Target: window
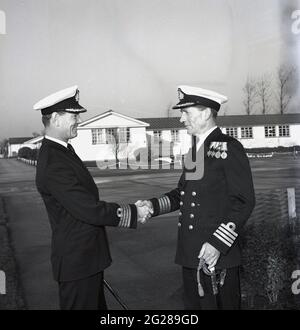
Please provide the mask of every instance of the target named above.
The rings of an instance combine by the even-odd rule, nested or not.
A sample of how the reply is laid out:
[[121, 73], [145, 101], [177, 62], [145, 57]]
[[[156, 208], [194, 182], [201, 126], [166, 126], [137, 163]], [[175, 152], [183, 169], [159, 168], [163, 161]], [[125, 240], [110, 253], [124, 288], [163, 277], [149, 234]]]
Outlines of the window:
[[237, 127], [228, 127], [230, 128], [226, 128], [226, 134], [232, 137], [237, 138], [238, 138], [238, 134]]
[[130, 142], [130, 129], [128, 128], [120, 128], [119, 131], [119, 142], [121, 143], [125, 143]]
[[120, 128], [119, 131], [119, 142], [122, 143], [126, 143], [127, 141], [127, 135], [126, 128]]
[[153, 131], [154, 143], [160, 143], [161, 141], [162, 132], [160, 131]]
[[241, 138], [250, 139], [248, 138], [253, 138], [253, 128], [251, 127], [241, 127]]
[[131, 142], [131, 133], [130, 128], [126, 128], [126, 140], [127, 144], [129, 142]]
[[276, 137], [276, 130], [275, 126], [265, 126], [265, 137]]
[[280, 125], [279, 128], [279, 137], [289, 137], [290, 135], [290, 129], [289, 125]]
[[109, 144], [114, 144], [116, 143], [115, 138], [116, 140], [116, 132], [117, 134], [116, 128], [109, 128], [107, 129], [106, 130], [106, 143]]
[[98, 144], [114, 144], [116, 141], [115, 142], [117, 131], [119, 135], [119, 143], [125, 143], [130, 142], [130, 129], [128, 128], [120, 128], [119, 130], [116, 128], [108, 128], [106, 129], [92, 129], [92, 143], [93, 145]]
[[179, 130], [171, 130], [171, 141], [174, 142], [179, 142], [180, 140], [179, 134]]
[[104, 129], [92, 129], [92, 143], [93, 145], [97, 144], [101, 144], [106, 142], [105, 139]]

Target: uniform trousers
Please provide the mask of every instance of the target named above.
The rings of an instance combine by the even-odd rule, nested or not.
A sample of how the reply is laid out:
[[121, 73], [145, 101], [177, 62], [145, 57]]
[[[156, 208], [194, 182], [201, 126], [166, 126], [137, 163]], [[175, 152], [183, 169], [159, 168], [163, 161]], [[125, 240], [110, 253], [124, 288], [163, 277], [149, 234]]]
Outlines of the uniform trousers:
[[107, 307], [104, 293], [103, 278], [103, 271], [89, 277], [73, 281], [69, 281], [59, 282], [59, 288], [60, 308], [63, 310], [107, 310]]
[[235, 310], [240, 309], [241, 300], [239, 267], [227, 268], [225, 279], [223, 286], [218, 285], [218, 294], [214, 296], [212, 286], [211, 277], [200, 271], [200, 281], [204, 291], [204, 296], [200, 297], [198, 292], [197, 271], [198, 270], [184, 267], [182, 268], [184, 291], [184, 306], [186, 310], [215, 310], [219, 309], [224, 310]]

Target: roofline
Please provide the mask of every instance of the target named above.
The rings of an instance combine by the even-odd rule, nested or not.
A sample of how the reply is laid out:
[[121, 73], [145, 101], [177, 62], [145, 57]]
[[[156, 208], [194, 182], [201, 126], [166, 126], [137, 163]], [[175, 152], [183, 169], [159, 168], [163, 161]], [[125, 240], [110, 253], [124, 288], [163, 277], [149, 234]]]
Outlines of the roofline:
[[[148, 123], [144, 122], [129, 116], [127, 116], [113, 110], [108, 110], [108, 111], [93, 117], [83, 122], [78, 125], [78, 128], [84, 128], [84, 126], [94, 122], [102, 118], [104, 118], [112, 114], [114, 114], [125, 119], [127, 119], [139, 124], [143, 127], [148, 127], [149, 125]], [[115, 127], [119, 127], [121, 126], [117, 126]]]
[[[15, 139], [28, 139], [26, 137], [22, 138], [21, 136], [21, 138], [17, 137], [10, 137], [12, 138], [8, 138], [8, 144], [22, 144], [26, 141], [28, 140], [24, 140], [23, 142], [19, 142], [15, 143], [16, 142], [11, 143], [10, 140]], [[30, 138], [29, 136], [28, 141]]]
[[[239, 115], [217, 116], [217, 124], [222, 127], [261, 127], [269, 125], [300, 125], [300, 113], [290, 113], [288, 114], [283, 114], [253, 115]], [[178, 119], [178, 121], [180, 117], [155, 117], [153, 118], [145, 118], [146, 122], [150, 123], [149, 129], [161, 130], [166, 129], [181, 129], [184, 127], [178, 123], [174, 120], [170, 123], [166, 123], [165, 127], [160, 127], [162, 126], [156, 127], [158, 119], [167, 120], [167, 118]]]
[[35, 137], [29, 140], [23, 142], [23, 144], [33, 144], [39, 141], [40, 140], [41, 140], [45, 137], [43, 136], [37, 136], [39, 137]]

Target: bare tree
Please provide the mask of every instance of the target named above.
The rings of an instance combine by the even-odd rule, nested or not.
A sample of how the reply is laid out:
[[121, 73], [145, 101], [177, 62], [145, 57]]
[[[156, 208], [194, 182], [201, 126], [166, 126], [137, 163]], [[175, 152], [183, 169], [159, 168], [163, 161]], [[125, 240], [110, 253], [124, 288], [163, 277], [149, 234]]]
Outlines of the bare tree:
[[118, 157], [120, 148], [120, 141], [119, 132], [118, 128], [111, 128], [109, 131], [109, 137], [107, 140], [109, 144], [111, 144], [112, 149], [115, 157], [116, 163], [116, 168], [119, 169], [120, 162]]
[[224, 104], [222, 116], [226, 116], [229, 111], [228, 112], [229, 108], [227, 104], [225, 106]]
[[4, 154], [5, 158], [7, 156], [8, 150], [7, 151], [8, 147], [8, 139], [6, 138], [0, 141], [0, 154]]
[[256, 85], [257, 95], [261, 104], [262, 114], [266, 115], [268, 108], [269, 110], [269, 104], [271, 96], [271, 78], [269, 74], [265, 74], [261, 76], [261, 78], [257, 81]]
[[281, 65], [277, 73], [277, 81], [278, 89], [277, 98], [278, 98], [280, 114], [284, 114], [285, 111], [292, 97], [289, 92], [289, 82], [293, 79], [295, 71], [296, 71], [295, 67], [289, 67], [285, 65]]
[[[120, 164], [119, 155], [120, 151], [126, 150], [128, 141], [127, 133], [127, 129], [124, 129], [124, 131], [122, 135], [121, 128], [112, 128], [109, 133], [110, 139], [109, 137], [108, 143], [111, 144], [112, 149], [115, 157], [116, 163], [116, 168], [118, 169], [120, 168]], [[128, 164], [128, 156], [127, 158], [127, 166]]]
[[168, 104], [167, 111], [167, 117], [171, 117], [172, 112], [174, 111], [172, 107], [175, 105], [171, 102], [171, 103]]
[[248, 76], [246, 83], [243, 89], [244, 94], [245, 98], [243, 102], [244, 105], [246, 110], [246, 114], [249, 115], [250, 115], [254, 106], [257, 102], [257, 90], [256, 88], [254, 79], [253, 79]]

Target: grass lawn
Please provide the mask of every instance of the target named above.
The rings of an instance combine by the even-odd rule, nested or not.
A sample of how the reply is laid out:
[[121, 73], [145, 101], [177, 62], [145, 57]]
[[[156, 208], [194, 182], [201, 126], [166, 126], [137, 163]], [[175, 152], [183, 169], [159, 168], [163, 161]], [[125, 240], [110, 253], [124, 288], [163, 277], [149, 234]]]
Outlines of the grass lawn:
[[0, 286], [6, 290], [1, 291], [0, 298], [0, 310], [13, 310], [26, 309], [24, 300], [22, 296], [22, 292], [19, 281], [18, 276], [17, 268], [13, 252], [10, 245], [9, 241], [9, 231], [6, 224], [5, 211], [3, 200], [0, 197], [0, 270], [2, 275], [5, 274], [5, 278], [1, 275], [1, 280], [6, 282]]

